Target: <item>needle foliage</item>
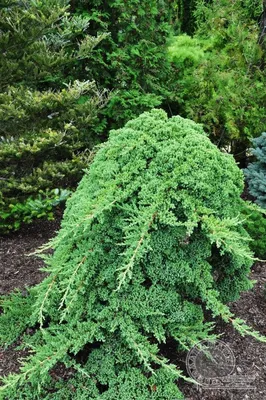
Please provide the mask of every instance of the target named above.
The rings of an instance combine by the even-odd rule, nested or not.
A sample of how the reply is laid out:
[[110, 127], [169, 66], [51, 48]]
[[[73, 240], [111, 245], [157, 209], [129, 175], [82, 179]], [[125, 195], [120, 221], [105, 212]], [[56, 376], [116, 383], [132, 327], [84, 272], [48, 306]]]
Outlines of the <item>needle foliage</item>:
[[266, 208], [266, 132], [263, 132], [258, 138], [252, 139], [253, 147], [251, 150], [252, 154], [255, 158], [255, 161], [249, 164], [247, 169], [245, 169], [245, 174], [248, 184], [250, 194], [256, 198], [255, 202], [263, 208]]
[[[123, 129], [111, 131], [108, 141], [100, 146], [94, 160], [82, 179], [77, 190], [68, 201], [61, 228], [57, 236], [39, 251], [45, 259], [47, 275], [43, 282], [30, 290], [29, 300], [20, 302], [16, 292], [13, 304], [10, 297], [2, 300], [3, 313], [0, 318], [2, 344], [13, 341], [27, 326], [35, 326], [35, 334], [24, 339], [33, 352], [23, 363], [20, 372], [4, 378], [0, 390], [1, 399], [36, 399], [167, 400], [184, 398], [176, 385], [183, 372], [167, 360], [163, 351], [163, 344], [172, 340], [178, 349], [187, 350], [201, 339], [212, 338], [212, 323], [206, 322], [205, 311], [209, 310], [213, 317], [221, 316], [226, 322], [230, 322], [243, 334], [248, 333], [263, 340], [241, 320], [234, 317], [225, 303], [238, 298], [241, 291], [249, 289], [252, 285], [249, 274], [253, 258], [248, 246], [249, 238], [238, 216], [244, 202], [240, 197], [243, 187], [243, 177], [232, 156], [221, 152], [210, 141], [199, 124], [177, 116], [169, 119], [163, 110], [152, 110], [127, 123]], [[59, 362], [71, 371], [71, 379], [66, 382], [52, 380]], [[54, 249], [53, 255], [42, 254], [48, 248]], [[10, 332], [10, 323], [18, 327], [17, 332]]]
[[175, 68], [166, 57], [167, 51], [167, 42], [170, 34], [176, 28], [179, 5], [177, 0], [133, 0], [129, 1], [119, 0], [110, 0], [106, 2], [99, 0], [72, 0], [72, 10], [74, 14], [88, 18], [90, 22], [87, 32], [93, 36], [96, 32], [103, 34], [109, 33], [107, 39], [102, 41], [89, 58], [89, 65], [87, 69], [87, 76], [96, 80], [100, 87], [112, 90], [112, 96], [102, 114], [101, 123], [95, 127], [96, 131], [101, 131], [105, 128], [121, 128], [126, 122], [142, 113], [163, 104], [168, 110], [168, 104], [172, 102], [175, 97], [176, 82], [173, 78], [175, 74]]
[[264, 87], [266, 82], [265, 67], [265, 51], [262, 41], [262, 31], [259, 24], [260, 16], [263, 10], [262, 0], [248, 1], [215, 0], [211, 1], [197, 0], [194, 4], [194, 15], [195, 27], [193, 36], [179, 35], [172, 39], [169, 48], [169, 56], [178, 69], [178, 113], [181, 115], [203, 124], [212, 141], [220, 147], [227, 147], [244, 165], [246, 150], [250, 143], [250, 139], [259, 135], [265, 126], [265, 107], [266, 101]]
[[[0, 59], [0, 227], [0, 233], [19, 228], [21, 222], [28, 222], [37, 217], [49, 216], [49, 212], [45, 212], [47, 196], [53, 204], [58, 199], [53, 195], [54, 189], [73, 188], [81, 178], [83, 169], [88, 163], [91, 148], [100, 139], [89, 129], [96, 122], [98, 110], [106, 103], [105, 92], [99, 91], [93, 79], [88, 80], [84, 71], [84, 64], [95, 46], [103, 39], [106, 35], [90, 36], [85, 32], [89, 24], [88, 18], [70, 15], [68, 8], [69, 4], [67, 0], [49, 0], [45, 1], [25, 0], [7, 0], [1, 3], [0, 34], [0, 44], [2, 51]], [[28, 206], [30, 201], [34, 201], [36, 210], [31, 211]]]

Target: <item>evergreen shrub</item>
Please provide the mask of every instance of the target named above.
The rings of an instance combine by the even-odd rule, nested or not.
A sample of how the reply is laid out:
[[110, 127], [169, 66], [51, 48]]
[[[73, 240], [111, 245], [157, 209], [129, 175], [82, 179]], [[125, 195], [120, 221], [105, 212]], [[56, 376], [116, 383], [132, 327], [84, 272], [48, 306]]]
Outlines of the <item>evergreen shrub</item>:
[[[34, 219], [39, 218], [37, 219], [44, 218], [50, 220], [54, 220], [54, 213], [55, 207], [64, 205], [66, 199], [71, 195], [71, 191], [64, 189], [59, 190], [58, 188], [53, 190], [39, 191], [38, 195], [33, 198], [29, 197], [22, 203], [17, 202], [14, 204], [9, 204], [9, 209], [4, 211], [0, 210], [1, 226], [1, 231], [6, 233], [13, 229], [14, 230], [18, 230], [21, 226], [22, 223], [31, 223]], [[0, 198], [1, 201], [1, 195]]]
[[[152, 110], [127, 123], [124, 128], [111, 131], [108, 141], [100, 146], [94, 159], [75, 192], [68, 200], [61, 228], [57, 236], [39, 251], [46, 263], [46, 270], [49, 274], [40, 284], [30, 290], [30, 301], [19, 302], [17, 293], [13, 305], [9, 297], [1, 303], [3, 312], [0, 318], [1, 344], [10, 343], [25, 327], [34, 326], [36, 333], [23, 339], [33, 352], [24, 362], [19, 373], [3, 378], [0, 390], [3, 399], [35, 399], [170, 400], [184, 398], [176, 383], [183, 373], [165, 358], [163, 349], [170, 339], [177, 349], [187, 350], [201, 339], [213, 338], [213, 323], [206, 321], [206, 310], [232, 324], [243, 334], [247, 333], [264, 340], [241, 320], [234, 317], [225, 303], [237, 299], [242, 291], [253, 287], [248, 275], [254, 258], [248, 246], [249, 238], [238, 216], [245, 203], [240, 197], [243, 187], [243, 177], [232, 156], [221, 152], [210, 141], [199, 124], [177, 116], [169, 119], [163, 110]], [[58, 363], [68, 369], [72, 379], [53, 382], [54, 370]], [[10, 333], [9, 324], [16, 320], [17, 332]], [[44, 251], [52, 248], [54, 252], [48, 255]]]
[[110, 0], [106, 2], [99, 0], [72, 0], [72, 11], [74, 15], [86, 17], [90, 22], [87, 32], [93, 36], [97, 32], [104, 34], [108, 33], [108, 37], [99, 44], [89, 59], [89, 65], [87, 69], [87, 76], [96, 80], [101, 88], [107, 88], [113, 91], [110, 101], [102, 113], [101, 123], [95, 127], [96, 131], [101, 131], [105, 128], [120, 128], [129, 120], [137, 116], [141, 113], [163, 104], [167, 111], [177, 94], [176, 73], [176, 67], [170, 63], [166, 56], [167, 52], [167, 42], [170, 34], [174, 32], [177, 26], [177, 18], [180, 0], [133, 0], [129, 1], [119, 0]]
[[261, 34], [258, 19], [263, 10], [263, 6], [261, 0], [247, 1], [237, 1], [223, 0], [205, 1], [199, 0], [194, 3], [195, 9], [194, 13], [196, 28], [193, 37], [184, 34], [174, 37], [169, 44], [169, 58], [178, 68], [177, 83], [178, 88], [177, 97], [177, 104], [178, 114], [203, 124], [211, 140], [221, 148], [229, 148], [236, 158], [244, 166], [246, 150], [250, 145], [250, 140], [255, 133], [265, 128], [265, 109], [266, 99], [264, 89], [266, 78], [264, 65], [265, 51], [259, 40]]
[[[88, 18], [71, 15], [68, 10], [69, 1], [63, 0], [34, 1], [30, 0], [17, 1], [7, 0], [1, 6], [0, 30], [1, 32], [0, 43], [3, 54], [0, 59], [0, 149], [0, 233], [18, 228], [25, 219], [25, 209], [31, 200], [38, 202], [40, 193], [60, 189], [73, 188], [81, 178], [83, 171], [91, 156], [91, 148], [101, 140], [90, 128], [96, 123], [99, 110], [106, 102], [106, 92], [99, 91], [94, 81], [86, 78], [85, 64], [93, 48], [105, 37], [104, 35], [90, 36], [85, 32], [89, 24]], [[16, 210], [16, 221], [10, 209]], [[48, 211], [47, 218], [52, 214]]]
[[255, 197], [255, 202], [263, 208], [266, 208], [266, 131], [260, 137], [253, 139], [252, 143], [254, 147], [251, 150], [252, 153], [256, 160], [248, 165], [247, 169], [245, 169], [245, 174], [248, 184], [249, 191], [251, 195]]
[[242, 214], [245, 219], [244, 222], [244, 227], [250, 236], [252, 240], [250, 243], [250, 249], [254, 252], [255, 256], [261, 259], [266, 260], [266, 215], [258, 209], [247, 210], [246, 207]]

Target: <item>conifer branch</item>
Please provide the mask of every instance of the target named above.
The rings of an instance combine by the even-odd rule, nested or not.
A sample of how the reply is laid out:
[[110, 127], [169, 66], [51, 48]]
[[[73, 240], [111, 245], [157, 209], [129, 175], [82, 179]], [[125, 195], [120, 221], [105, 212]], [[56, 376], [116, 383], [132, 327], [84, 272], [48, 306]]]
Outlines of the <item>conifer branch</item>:
[[146, 236], [158, 212], [154, 212], [151, 219], [148, 224], [148, 226], [144, 233], [142, 235], [137, 243], [137, 244], [129, 261], [126, 265], [118, 269], [122, 271], [117, 278], [119, 282], [117, 289], [114, 291], [119, 291], [125, 282], [128, 276], [131, 280], [132, 275], [132, 271], [134, 264], [134, 262], [137, 256]]
[[55, 275], [50, 283], [49, 282], [48, 288], [46, 292], [40, 307], [39, 314], [38, 322], [40, 323], [40, 327], [42, 328], [44, 319], [43, 313], [45, 304], [50, 293], [56, 281], [58, 275]]
[[91, 214], [85, 216], [83, 220], [78, 224], [75, 226], [80, 226], [84, 221], [91, 220], [95, 219], [95, 218], [106, 210], [110, 208], [111, 206], [117, 202], [117, 199], [114, 199], [113, 201], [107, 204], [106, 204], [100, 208], [96, 208]]
[[81, 261], [77, 266], [73, 273], [72, 274], [69, 280], [69, 282], [64, 294], [60, 303], [60, 305], [58, 309], [60, 310], [63, 306], [70, 289], [71, 284], [73, 283], [77, 273], [82, 264], [84, 263], [87, 258], [87, 256], [84, 256]]
[[[63, 306], [65, 302], [71, 287], [76, 277], [77, 273], [79, 269], [86, 260], [87, 258], [87, 256], [84, 256], [72, 274], [69, 280], [69, 282], [64, 294], [62, 298], [58, 309], [60, 310]], [[65, 310], [64, 315], [66, 314], [68, 307]], [[61, 323], [62, 321], [63, 315], [61, 318]]]

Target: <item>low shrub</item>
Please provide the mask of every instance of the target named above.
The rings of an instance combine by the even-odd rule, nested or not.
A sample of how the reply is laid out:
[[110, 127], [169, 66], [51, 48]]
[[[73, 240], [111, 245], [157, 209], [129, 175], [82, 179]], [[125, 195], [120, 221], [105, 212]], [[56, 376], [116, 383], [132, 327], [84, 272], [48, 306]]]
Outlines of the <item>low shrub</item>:
[[29, 197], [27, 199], [24, 203], [19, 203], [9, 204], [9, 209], [5, 211], [0, 210], [1, 226], [1, 233], [7, 233], [11, 230], [18, 230], [22, 223], [30, 224], [34, 219], [46, 218], [44, 219], [53, 220], [54, 218], [54, 212], [56, 207], [65, 203], [66, 199], [71, 195], [71, 191], [64, 189], [59, 189], [57, 188], [53, 190], [39, 191], [38, 195], [33, 198]]
[[[192, 121], [176, 117], [169, 119], [163, 110], [153, 110], [127, 123], [124, 128], [111, 132], [108, 141], [101, 145], [90, 167], [82, 179], [77, 190], [68, 201], [60, 231], [54, 239], [40, 250], [41, 254], [51, 248], [55, 251], [49, 255], [42, 254], [49, 274], [40, 284], [31, 289], [31, 316], [27, 311], [25, 319], [17, 310], [18, 302], [3, 304], [3, 313], [0, 317], [5, 323], [0, 342], [11, 341], [7, 321], [17, 319], [18, 336], [23, 326], [35, 326], [35, 332], [29, 340], [29, 345], [33, 352], [24, 362], [19, 373], [3, 378], [0, 392], [3, 399], [47, 399], [158, 400], [179, 399], [184, 398], [176, 383], [183, 373], [165, 358], [161, 345], [171, 340], [180, 349], [187, 350], [199, 340], [216, 337], [212, 332], [213, 324], [206, 321], [205, 313], [208, 309], [214, 318], [219, 316], [231, 323], [242, 334], [250, 334], [261, 340], [265, 340], [232, 314], [225, 303], [237, 299], [242, 291], [253, 287], [249, 277], [253, 256], [248, 246], [249, 238], [238, 216], [245, 203], [240, 197], [243, 189], [243, 176], [232, 156], [221, 152], [208, 139], [201, 126]], [[71, 371], [71, 379], [66, 382], [53, 380], [53, 369], [58, 363]]]
[[266, 215], [258, 209], [254, 208], [254, 204], [250, 210], [245, 207], [243, 210], [242, 214], [245, 219], [243, 225], [246, 230], [252, 239], [250, 243], [250, 249], [254, 252], [255, 256], [261, 259], [266, 259]]

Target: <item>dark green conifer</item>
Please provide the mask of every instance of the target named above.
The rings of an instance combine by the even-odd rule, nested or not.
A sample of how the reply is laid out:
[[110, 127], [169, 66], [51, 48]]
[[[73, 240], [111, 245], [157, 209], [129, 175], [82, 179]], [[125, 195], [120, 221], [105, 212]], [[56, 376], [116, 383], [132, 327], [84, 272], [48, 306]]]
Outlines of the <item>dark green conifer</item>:
[[89, 22], [87, 17], [69, 15], [68, 0], [48, 0], [44, 1], [22, 0], [7, 0], [2, 4], [0, 23], [0, 44], [1, 48], [0, 69], [0, 233], [19, 228], [21, 222], [29, 222], [33, 218], [51, 214], [48, 209], [61, 198], [56, 196], [53, 189], [74, 187], [82, 176], [82, 170], [88, 163], [91, 148], [100, 139], [89, 128], [95, 123], [99, 109], [106, 103], [106, 93], [98, 90], [95, 82], [87, 78], [84, 64], [95, 46], [103, 39], [104, 35], [91, 36], [86, 33]]
[[102, 123], [94, 128], [100, 132], [104, 127], [111, 128], [120, 128], [129, 120], [136, 117], [141, 113], [163, 104], [167, 110], [170, 110], [170, 105], [176, 97], [177, 85], [174, 79], [176, 69], [169, 61], [166, 56], [167, 52], [166, 46], [170, 34], [176, 29], [179, 5], [177, 0], [133, 0], [129, 1], [119, 0], [110, 0], [106, 2], [99, 0], [72, 0], [72, 12], [78, 15], [87, 16], [90, 21], [88, 31], [92, 36], [96, 32], [109, 34], [106, 40], [102, 41], [90, 58], [87, 70], [88, 77], [93, 77], [102, 88], [107, 88], [113, 91], [110, 101], [103, 111]]

